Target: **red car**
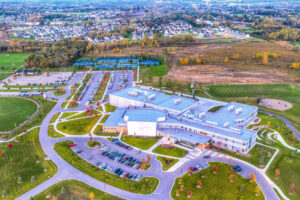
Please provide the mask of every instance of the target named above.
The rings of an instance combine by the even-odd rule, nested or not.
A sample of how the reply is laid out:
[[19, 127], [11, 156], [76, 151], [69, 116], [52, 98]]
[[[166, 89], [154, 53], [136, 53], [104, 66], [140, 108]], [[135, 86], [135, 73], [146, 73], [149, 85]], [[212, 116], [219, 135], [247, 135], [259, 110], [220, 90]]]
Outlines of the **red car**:
[[73, 147], [77, 145], [75, 144], [69, 144], [69, 147]]

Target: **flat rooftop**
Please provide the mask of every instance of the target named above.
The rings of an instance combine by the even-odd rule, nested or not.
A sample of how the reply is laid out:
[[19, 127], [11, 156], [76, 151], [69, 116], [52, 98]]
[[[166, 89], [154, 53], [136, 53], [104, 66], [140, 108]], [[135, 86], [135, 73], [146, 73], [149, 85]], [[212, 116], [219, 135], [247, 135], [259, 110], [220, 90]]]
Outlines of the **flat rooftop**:
[[166, 117], [166, 113], [165, 112], [152, 109], [137, 109], [133, 110], [127, 110], [124, 115], [124, 116], [128, 116], [128, 121], [132, 121], [149, 122], [156, 122], [158, 118]]
[[178, 112], [179, 112], [188, 108], [192, 106], [198, 102], [191, 98], [182, 97], [175, 95], [168, 95], [164, 93], [144, 89], [136, 88], [130, 87], [132, 88], [126, 88], [122, 90], [118, 91], [112, 94], [114, 95], [146, 103], [156, 106], [167, 109], [174, 110]]

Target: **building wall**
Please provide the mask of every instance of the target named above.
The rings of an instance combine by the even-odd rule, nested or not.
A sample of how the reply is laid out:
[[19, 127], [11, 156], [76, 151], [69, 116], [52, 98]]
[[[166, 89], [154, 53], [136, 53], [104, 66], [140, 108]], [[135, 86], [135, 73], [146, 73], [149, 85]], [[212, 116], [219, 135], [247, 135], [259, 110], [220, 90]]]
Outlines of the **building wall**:
[[119, 132], [127, 133], [127, 127], [123, 127], [117, 126], [118, 127], [112, 126], [103, 126], [102, 131], [102, 132], [107, 133], [121, 133]]
[[122, 97], [117, 96], [112, 94], [110, 94], [109, 97], [110, 104], [114, 106], [122, 108], [135, 107], [143, 107], [145, 103], [141, 102], [135, 100], [129, 99]]
[[135, 136], [141, 136], [152, 137], [156, 137], [157, 135], [157, 123], [155, 122], [144, 122], [131, 121], [127, 122], [128, 131], [128, 135]]

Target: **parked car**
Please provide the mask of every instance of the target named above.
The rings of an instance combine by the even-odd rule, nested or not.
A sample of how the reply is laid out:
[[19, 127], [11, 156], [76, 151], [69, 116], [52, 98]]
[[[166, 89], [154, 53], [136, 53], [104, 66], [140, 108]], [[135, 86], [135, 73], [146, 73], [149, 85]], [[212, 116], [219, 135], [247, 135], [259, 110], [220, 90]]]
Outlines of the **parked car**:
[[77, 145], [75, 144], [69, 144], [69, 147], [73, 147]]
[[240, 166], [237, 165], [231, 168], [236, 172], [238, 172], [242, 171], [242, 168]]
[[204, 155], [203, 158], [210, 158], [212, 156], [208, 155]]

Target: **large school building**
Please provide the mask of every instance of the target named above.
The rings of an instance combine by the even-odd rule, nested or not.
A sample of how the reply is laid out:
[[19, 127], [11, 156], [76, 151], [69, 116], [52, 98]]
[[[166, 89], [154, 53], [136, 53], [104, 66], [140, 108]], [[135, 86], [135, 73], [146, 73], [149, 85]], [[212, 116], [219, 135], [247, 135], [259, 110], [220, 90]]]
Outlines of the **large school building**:
[[[204, 148], [210, 145], [217, 146], [229, 150], [245, 154], [255, 145], [257, 133], [246, 128], [257, 116], [258, 108], [253, 106], [237, 103], [225, 103], [203, 98], [199, 99], [188, 98], [175, 95], [171, 95], [155, 91], [133, 87], [121, 90], [109, 95], [109, 101], [111, 105], [118, 107], [110, 116], [104, 124], [103, 129], [104, 132], [122, 132], [128, 135], [139, 137], [153, 137], [162, 136], [166, 137], [172, 142], [177, 143], [192, 148]], [[221, 107], [216, 112], [209, 112], [210, 109], [217, 106]]]

